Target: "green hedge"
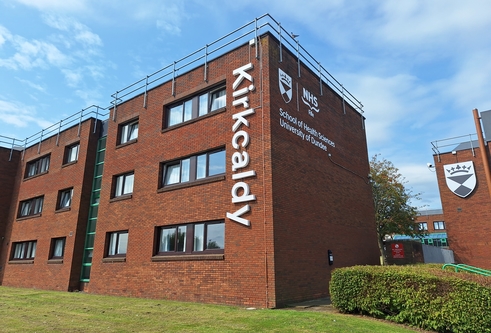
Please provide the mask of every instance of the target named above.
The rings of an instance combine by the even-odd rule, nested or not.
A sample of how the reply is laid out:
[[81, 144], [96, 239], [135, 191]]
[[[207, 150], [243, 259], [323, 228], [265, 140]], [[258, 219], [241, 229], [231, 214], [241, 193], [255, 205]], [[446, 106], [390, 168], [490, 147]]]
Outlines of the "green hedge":
[[491, 332], [491, 289], [489, 285], [490, 277], [476, 282], [470, 274], [449, 272], [423, 265], [414, 266], [358, 266], [334, 270], [330, 284], [330, 293], [333, 306], [342, 312], [363, 314], [438, 332], [473, 333]]

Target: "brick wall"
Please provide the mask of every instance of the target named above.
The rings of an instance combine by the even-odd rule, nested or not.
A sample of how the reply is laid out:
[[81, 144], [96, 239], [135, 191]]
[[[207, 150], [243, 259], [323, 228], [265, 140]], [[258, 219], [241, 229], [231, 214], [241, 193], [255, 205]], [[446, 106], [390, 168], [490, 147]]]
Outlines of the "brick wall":
[[[456, 154], [448, 153], [439, 155], [441, 160], [439, 163], [437, 156], [434, 157], [442, 205], [445, 216], [445, 220], [450, 249], [454, 251], [455, 259], [457, 263], [462, 263], [487, 269], [491, 269], [491, 262], [489, 255], [491, 228], [491, 200], [486, 181], [482, 159], [482, 152], [481, 148], [475, 148], [475, 157], [470, 150], [457, 151]], [[464, 198], [455, 195], [448, 187], [445, 180], [444, 165], [468, 161], [472, 161], [474, 165], [477, 182], [475, 189], [471, 194]]]
[[[78, 126], [72, 127], [60, 133], [59, 144], [56, 144], [56, 136], [43, 140], [40, 146], [35, 145], [26, 149], [23, 161], [20, 162], [17, 174], [13, 204], [10, 208], [6, 237], [3, 247], [5, 254], [2, 258], [2, 264], [5, 268], [2, 284], [9, 286], [59, 290], [72, 290], [78, 288], [82, 250], [86, 224], [92, 175], [94, 166], [94, 145], [97, 141], [98, 133], [93, 133], [94, 120], [90, 119], [81, 124], [80, 137], [78, 137]], [[34, 261], [30, 263], [11, 260], [12, 248], [12, 243], [37, 240], [37, 246]], [[43, 212], [38, 216], [18, 219], [19, 202], [28, 199], [36, 197], [44, 194]], [[25, 179], [26, 163], [51, 153], [49, 172]], [[49, 261], [52, 238], [66, 237], [65, 251], [63, 261]], [[73, 196], [70, 210], [57, 210], [57, 203], [59, 190], [73, 187]], [[76, 142], [80, 142], [80, 149], [77, 163], [64, 164], [65, 147]]]
[[21, 153], [18, 151], [12, 151], [6, 148], [0, 147], [0, 188], [2, 189], [0, 192], [0, 284], [1, 286], [3, 276], [4, 266], [2, 258], [6, 255], [6, 232], [10, 208], [12, 203], [15, 185], [15, 179], [19, 164]]
[[[251, 108], [260, 106], [260, 64], [258, 60], [250, 56], [250, 48], [246, 45], [208, 64], [208, 82], [204, 81], [204, 68], [200, 67], [176, 78], [175, 97], [172, 93], [171, 81], [149, 91], [147, 107], [143, 108], [143, 97], [139, 96], [117, 107], [115, 121], [109, 121], [105, 162], [93, 261], [88, 292], [228, 304], [239, 304], [266, 307], [266, 281], [264, 260], [265, 240], [263, 220], [272, 218], [263, 209], [272, 202], [263, 191], [264, 170], [262, 157], [263, 151], [262, 143], [269, 141], [268, 134], [261, 126], [260, 110], [248, 118], [251, 141], [247, 149], [251, 157], [249, 168], [257, 171], [257, 177], [249, 180], [250, 188], [257, 197], [257, 201], [251, 204], [252, 210], [248, 215], [251, 220], [251, 226], [247, 227], [225, 218], [227, 212], [234, 212], [242, 206], [231, 204], [231, 189], [234, 184], [230, 162], [234, 149], [231, 144], [233, 133], [231, 129], [235, 121], [231, 116], [237, 111], [232, 105], [232, 84], [235, 80], [233, 70], [251, 62], [255, 67], [250, 71], [257, 89], [249, 94]], [[225, 221], [225, 251], [223, 260], [192, 260], [152, 261], [155, 250], [156, 227], [221, 219]], [[226, 150], [226, 174], [224, 179], [196, 186], [190, 186], [170, 191], [158, 191], [162, 163], [224, 146]], [[202, 90], [214, 87], [225, 82], [227, 89], [227, 103], [225, 112], [216, 112], [185, 125], [162, 131], [164, 107]], [[125, 262], [104, 262], [107, 232], [128, 230], [128, 246]], [[111, 200], [113, 176], [133, 170], [135, 180], [132, 197], [119, 201]], [[117, 141], [118, 125], [139, 117], [138, 141], [128, 145], [119, 146]], [[264, 56], [263, 64], [268, 60]]]
[[441, 214], [426, 214], [423, 210], [420, 215], [417, 216], [416, 220], [416, 224], [424, 222], [426, 222], [428, 227], [428, 233], [439, 233], [446, 232], [446, 229], [442, 230], [436, 229], [435, 230], [433, 221], [434, 222], [442, 221], [445, 222], [445, 218], [443, 213]]
[[[278, 45], [271, 43], [272, 54], [269, 71], [271, 99], [272, 163], [273, 176], [272, 185], [273, 196], [276, 291], [279, 305], [288, 301], [327, 296], [331, 271], [335, 268], [360, 264], [379, 264], [379, 259], [371, 189], [367, 179], [369, 169], [367, 148], [363, 117], [346, 103], [344, 113], [342, 99], [325, 85], [320, 90], [319, 79], [302, 65], [299, 78], [296, 56], [283, 51], [283, 61], [279, 63]], [[279, 89], [278, 67], [292, 78], [292, 97], [289, 103], [284, 100]], [[308, 104], [314, 105], [316, 99], [319, 111], [308, 112], [309, 106], [303, 102], [309, 95], [304, 96], [304, 87], [314, 96]], [[333, 251], [334, 265], [328, 265], [328, 250]], [[333, 142], [334, 147], [320, 139], [322, 134]], [[305, 135], [290, 131], [285, 121]], [[323, 148], [312, 143], [312, 138], [323, 143]], [[312, 127], [316, 132], [307, 130]]]

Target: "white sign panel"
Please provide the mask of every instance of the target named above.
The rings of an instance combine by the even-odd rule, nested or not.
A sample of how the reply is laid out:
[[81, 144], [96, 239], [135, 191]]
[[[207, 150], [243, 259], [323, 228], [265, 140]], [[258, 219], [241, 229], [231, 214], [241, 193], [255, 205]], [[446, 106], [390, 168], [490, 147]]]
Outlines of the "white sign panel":
[[448, 188], [455, 194], [460, 197], [464, 198], [471, 194], [475, 188], [476, 184], [476, 177], [473, 163], [474, 162], [470, 161], [452, 164], [444, 165], [445, 178]]

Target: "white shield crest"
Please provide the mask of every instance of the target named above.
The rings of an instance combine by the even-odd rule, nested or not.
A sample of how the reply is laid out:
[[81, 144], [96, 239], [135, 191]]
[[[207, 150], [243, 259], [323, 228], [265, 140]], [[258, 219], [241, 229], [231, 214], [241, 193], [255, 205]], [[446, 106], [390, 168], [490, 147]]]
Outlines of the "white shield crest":
[[292, 81], [291, 77], [279, 68], [278, 70], [279, 76], [279, 86], [281, 94], [285, 102], [288, 103], [291, 101], [292, 97]]
[[471, 194], [475, 188], [476, 184], [476, 177], [473, 162], [468, 160], [467, 162], [463, 162], [445, 165], [444, 166], [444, 170], [446, 183], [449, 189], [455, 194], [460, 197], [464, 198]]

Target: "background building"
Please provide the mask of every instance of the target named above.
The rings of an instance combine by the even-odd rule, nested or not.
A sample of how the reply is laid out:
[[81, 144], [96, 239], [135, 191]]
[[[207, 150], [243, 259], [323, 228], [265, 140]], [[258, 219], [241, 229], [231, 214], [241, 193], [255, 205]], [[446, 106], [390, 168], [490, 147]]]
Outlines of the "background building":
[[[433, 141], [434, 159], [434, 166], [436, 171], [443, 210], [445, 215], [445, 220], [450, 248], [454, 251], [456, 262], [484, 268], [491, 269], [491, 260], [489, 256], [491, 228], [491, 216], [490, 171], [489, 167], [490, 155], [488, 142], [491, 138], [491, 111], [482, 112], [479, 117], [478, 111], [474, 109], [477, 131], [479, 140], [475, 140], [475, 134], [449, 139]], [[481, 134], [481, 124], [484, 129], [484, 138]]]
[[448, 248], [449, 244], [448, 239], [443, 211], [442, 209], [434, 209], [430, 210], [419, 210], [416, 220], [417, 227], [421, 230], [425, 230], [427, 233], [427, 235], [421, 238], [408, 236], [404, 235], [395, 235], [391, 238], [394, 240], [415, 240], [420, 241], [424, 244], [434, 246]]
[[[71, 290], [77, 286], [87, 292], [264, 307], [276, 307], [295, 301], [327, 296], [332, 268], [362, 264], [377, 264], [379, 260], [371, 192], [368, 181], [369, 167], [364, 122], [360, 104], [280, 27], [271, 25], [274, 20], [258, 28], [257, 24], [247, 40], [241, 35], [231, 42], [219, 41], [230, 48], [212, 58], [205, 47], [199, 60], [183, 59], [146, 78], [138, 92], [134, 85], [116, 92], [107, 122], [103, 124], [92, 118], [22, 151], [7, 220], [1, 262], [4, 285]], [[77, 163], [67, 162], [78, 144]], [[29, 215], [23, 216], [26, 203], [43, 209], [29, 208]], [[68, 211], [63, 198], [70, 193], [71, 203]], [[62, 258], [58, 254], [60, 242], [65, 246]], [[26, 247], [24, 258], [17, 257], [22, 246]], [[194, 65], [184, 70], [186, 62]], [[303, 52], [290, 52], [289, 47]]]

